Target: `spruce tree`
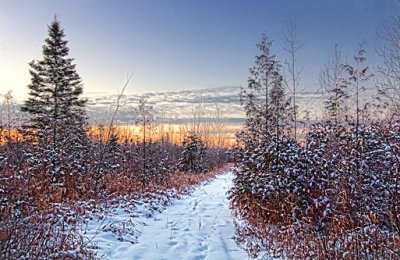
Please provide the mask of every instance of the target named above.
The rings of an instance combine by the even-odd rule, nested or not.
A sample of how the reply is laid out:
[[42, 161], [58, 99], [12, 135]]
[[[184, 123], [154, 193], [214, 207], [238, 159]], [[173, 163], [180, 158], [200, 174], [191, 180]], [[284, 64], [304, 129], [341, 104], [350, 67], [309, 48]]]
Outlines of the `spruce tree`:
[[28, 155], [28, 160], [31, 164], [33, 170], [44, 171], [48, 174], [50, 181], [62, 186], [66, 176], [72, 176], [76, 173], [81, 173], [85, 170], [83, 157], [85, 145], [87, 138], [84, 129], [86, 123], [85, 108], [86, 100], [80, 97], [83, 91], [81, 77], [77, 74], [72, 58], [68, 58], [69, 50], [63, 29], [59, 21], [55, 18], [48, 27], [48, 35], [42, 48], [43, 58], [29, 63], [30, 68], [31, 82], [28, 86], [29, 90], [29, 97], [21, 109], [29, 114], [29, 119], [25, 126], [29, 139], [33, 145]]
[[272, 43], [264, 33], [261, 41], [257, 46], [259, 50], [259, 54], [255, 58], [255, 64], [250, 70], [250, 75], [247, 88], [242, 90], [240, 94], [241, 102], [246, 113], [246, 117], [245, 130], [239, 135], [239, 139], [244, 142], [246, 146], [261, 143], [268, 141], [273, 133], [278, 134], [277, 131], [281, 132], [281, 128], [277, 126], [281, 120], [287, 117], [287, 109], [289, 105], [283, 86], [283, 78], [280, 71], [280, 65], [275, 55], [271, 53], [271, 49]]
[[250, 75], [247, 88], [242, 90], [240, 94], [241, 100], [246, 116], [245, 128], [237, 134], [238, 145], [234, 149], [234, 155], [235, 165], [234, 172], [236, 176], [234, 181], [236, 194], [252, 193], [255, 187], [263, 183], [265, 178], [272, 176], [271, 169], [276, 168], [281, 165], [279, 158], [279, 154], [284, 154], [285, 151], [292, 143], [285, 134], [291, 125], [290, 106], [290, 100], [287, 96], [283, 84], [283, 77], [280, 70], [281, 66], [278, 60], [271, 50], [272, 44], [268, 37], [264, 34], [259, 44], [257, 44], [259, 51], [255, 58], [255, 64], [250, 70]]
[[195, 133], [186, 137], [183, 143], [183, 149], [178, 164], [178, 168], [183, 171], [186, 171], [198, 173], [207, 171], [209, 167], [208, 167], [206, 155], [206, 147], [203, 142]]

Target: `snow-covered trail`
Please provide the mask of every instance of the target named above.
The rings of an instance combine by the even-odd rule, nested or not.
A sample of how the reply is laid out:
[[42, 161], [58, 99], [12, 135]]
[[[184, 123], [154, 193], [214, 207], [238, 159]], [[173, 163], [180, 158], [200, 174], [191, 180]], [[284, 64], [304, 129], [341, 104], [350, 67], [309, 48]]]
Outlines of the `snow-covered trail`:
[[[227, 173], [218, 176], [208, 184], [197, 187], [191, 195], [181, 200], [174, 200], [172, 204], [163, 211], [150, 218], [141, 217], [133, 218], [132, 222], [141, 224], [135, 226], [140, 233], [136, 243], [132, 243], [113, 239], [113, 235], [102, 232], [96, 235], [95, 239], [99, 247], [99, 253], [107, 259], [218, 259], [248, 259], [247, 253], [236, 245], [232, 238], [234, 231], [233, 221], [226, 194], [232, 184], [233, 173]], [[91, 227], [87, 235], [94, 231]], [[118, 214], [112, 218], [119, 218]]]

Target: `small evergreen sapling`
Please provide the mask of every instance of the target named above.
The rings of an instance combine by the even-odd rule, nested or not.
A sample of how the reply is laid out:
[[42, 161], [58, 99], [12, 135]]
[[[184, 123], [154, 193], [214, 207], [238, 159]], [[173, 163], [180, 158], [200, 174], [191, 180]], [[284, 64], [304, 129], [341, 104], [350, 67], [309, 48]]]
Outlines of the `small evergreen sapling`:
[[197, 135], [193, 134], [185, 138], [183, 145], [183, 150], [180, 158], [178, 164], [178, 168], [183, 171], [196, 172], [194, 173], [206, 172], [208, 169], [207, 156], [206, 151], [206, 147], [201, 139]]

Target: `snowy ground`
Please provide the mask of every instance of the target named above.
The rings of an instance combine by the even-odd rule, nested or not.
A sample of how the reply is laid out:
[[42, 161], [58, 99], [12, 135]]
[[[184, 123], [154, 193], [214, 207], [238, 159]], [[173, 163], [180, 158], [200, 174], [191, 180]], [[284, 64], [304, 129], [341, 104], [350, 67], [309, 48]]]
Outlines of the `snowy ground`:
[[180, 200], [173, 200], [172, 204], [160, 213], [153, 214], [154, 207], [146, 204], [139, 205], [136, 211], [130, 213], [119, 207], [104, 220], [92, 220], [85, 226], [87, 238], [92, 239], [97, 245], [98, 256], [107, 259], [232, 259], [249, 259], [247, 253], [236, 245], [232, 238], [234, 231], [233, 221], [226, 194], [232, 183], [233, 173], [227, 173], [218, 176], [210, 183], [200, 186], [189, 196]]

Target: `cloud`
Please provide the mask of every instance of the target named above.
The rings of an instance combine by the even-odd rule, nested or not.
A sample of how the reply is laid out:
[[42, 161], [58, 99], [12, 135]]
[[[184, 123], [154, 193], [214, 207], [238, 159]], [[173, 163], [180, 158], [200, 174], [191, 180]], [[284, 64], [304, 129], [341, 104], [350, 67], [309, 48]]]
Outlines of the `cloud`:
[[[224, 87], [190, 90], [163, 92], [152, 92], [140, 94], [134, 94], [124, 95], [121, 101], [121, 106], [117, 115], [117, 121], [124, 124], [134, 123], [135, 111], [140, 99], [146, 98], [149, 105], [153, 107], [156, 117], [163, 117], [165, 121], [172, 123], [186, 123], [194, 111], [200, 112], [204, 113], [205, 117], [212, 115], [216, 107], [222, 110], [224, 115], [228, 118], [223, 120], [234, 122], [243, 121], [243, 112], [240, 106], [239, 95], [240, 87], [236, 86], [224, 86]], [[105, 113], [109, 110], [115, 108], [117, 98], [117, 94], [101, 93], [89, 93], [88, 97], [88, 109], [91, 115], [93, 121], [109, 120], [111, 113]]]
[[[214, 120], [213, 117], [217, 108], [222, 111], [223, 117], [220, 119], [222, 123], [236, 125], [244, 123], [245, 115], [239, 99], [240, 86], [223, 86], [215, 88], [209, 88], [189, 90], [162, 92], [150, 92], [142, 94], [127, 94], [122, 97], [119, 110], [114, 121], [120, 124], [134, 124], [136, 117], [136, 110], [140, 99], [146, 98], [149, 104], [153, 108], [156, 119], [161, 120], [166, 123], [177, 124], [182, 124], [190, 122], [194, 112], [198, 113], [202, 113], [204, 120]], [[116, 94], [104, 92], [94, 92], [90, 93], [85, 93], [84, 97], [88, 100], [87, 107], [87, 114], [91, 123], [106, 123], [110, 122], [111, 117], [114, 112], [118, 96]], [[324, 96], [320, 93], [310, 92], [302, 92], [297, 95], [297, 99], [300, 115], [305, 109], [319, 111], [323, 104], [323, 100]]]

